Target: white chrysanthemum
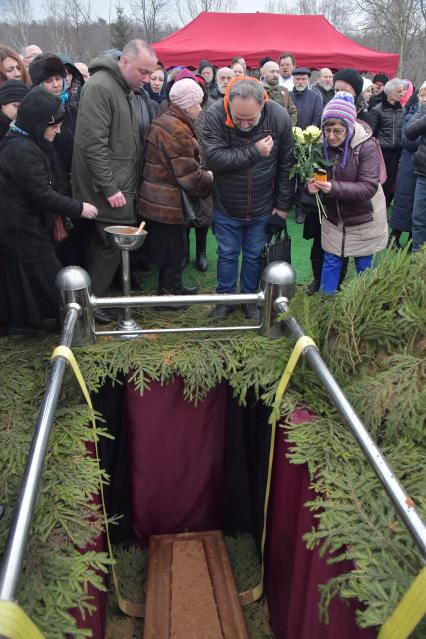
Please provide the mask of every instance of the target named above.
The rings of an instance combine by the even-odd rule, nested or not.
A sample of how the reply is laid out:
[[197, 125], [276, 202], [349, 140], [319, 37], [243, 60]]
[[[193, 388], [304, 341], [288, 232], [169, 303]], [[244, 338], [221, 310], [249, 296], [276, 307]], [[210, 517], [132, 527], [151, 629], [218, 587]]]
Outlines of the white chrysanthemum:
[[304, 131], [304, 136], [310, 136], [311, 138], [316, 139], [320, 137], [322, 132], [321, 133], [321, 129], [316, 126], [312, 125], [309, 125]]
[[294, 138], [303, 143], [304, 141], [304, 137], [302, 129], [299, 127], [293, 127], [293, 134]]

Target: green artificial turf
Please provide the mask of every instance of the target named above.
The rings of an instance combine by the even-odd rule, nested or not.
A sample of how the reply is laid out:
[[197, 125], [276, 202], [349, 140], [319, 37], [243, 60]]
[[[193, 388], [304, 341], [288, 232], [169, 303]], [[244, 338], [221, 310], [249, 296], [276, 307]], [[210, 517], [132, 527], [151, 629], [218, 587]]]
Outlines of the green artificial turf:
[[[190, 284], [197, 285], [200, 290], [214, 290], [216, 286], [216, 263], [217, 259], [216, 252], [217, 247], [215, 237], [210, 229], [207, 241], [207, 255], [209, 262], [209, 270], [205, 273], [199, 272], [195, 267], [195, 231], [191, 229], [190, 238], [190, 262], [186, 268], [183, 275], [183, 280], [185, 284]], [[312, 278], [309, 256], [312, 242], [302, 239], [303, 229], [303, 224], [296, 224], [294, 209], [290, 214], [287, 224], [292, 243], [292, 264], [296, 271], [297, 283], [302, 284], [309, 282]], [[142, 272], [141, 277], [145, 287], [149, 290], [156, 290], [158, 286], [158, 277], [156, 269], [149, 272]]]
[[[210, 228], [207, 240], [207, 255], [209, 262], [209, 267], [206, 273], [199, 272], [195, 266], [195, 231], [191, 229], [190, 238], [190, 262], [183, 273], [183, 280], [185, 284], [196, 285], [200, 291], [213, 291], [216, 287], [216, 263], [217, 259], [216, 252], [217, 247], [214, 235]], [[295, 269], [297, 284], [308, 284], [312, 279], [312, 274], [310, 260], [310, 252], [312, 241], [303, 239], [303, 224], [295, 224], [295, 212], [293, 208], [286, 223], [292, 244], [292, 264]], [[156, 291], [158, 287], [158, 272], [154, 270], [140, 274], [145, 288], [150, 291]], [[353, 261], [351, 258], [347, 278], [355, 276], [355, 270]], [[407, 233], [404, 233], [401, 240], [403, 246], [408, 240]], [[391, 209], [388, 209], [389, 217]]]

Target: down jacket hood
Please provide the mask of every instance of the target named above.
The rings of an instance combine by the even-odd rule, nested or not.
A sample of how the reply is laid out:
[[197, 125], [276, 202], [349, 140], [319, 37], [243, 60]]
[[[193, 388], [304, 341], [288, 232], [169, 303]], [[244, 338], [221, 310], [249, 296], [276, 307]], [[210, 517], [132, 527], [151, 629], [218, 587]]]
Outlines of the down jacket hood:
[[112, 56], [107, 54], [108, 55], [103, 55], [93, 59], [90, 63], [88, 67], [89, 71], [91, 75], [95, 74], [100, 71], [105, 71], [112, 75], [116, 80], [122, 87], [125, 92], [130, 93], [132, 89], [126, 81], [121, 73], [117, 62]]
[[368, 139], [372, 137], [372, 133], [371, 129], [367, 126], [362, 126], [364, 125], [356, 120], [355, 125], [354, 133], [350, 142], [350, 147], [355, 148]]

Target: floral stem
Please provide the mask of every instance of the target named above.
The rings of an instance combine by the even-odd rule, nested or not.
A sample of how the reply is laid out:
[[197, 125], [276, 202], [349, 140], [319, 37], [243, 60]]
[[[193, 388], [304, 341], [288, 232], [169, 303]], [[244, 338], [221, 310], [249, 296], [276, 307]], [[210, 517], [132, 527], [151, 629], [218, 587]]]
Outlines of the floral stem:
[[322, 223], [322, 219], [323, 217], [327, 218], [326, 210], [323, 204], [319, 195], [319, 193], [316, 193], [315, 195], [319, 216], [319, 220], [321, 225]]

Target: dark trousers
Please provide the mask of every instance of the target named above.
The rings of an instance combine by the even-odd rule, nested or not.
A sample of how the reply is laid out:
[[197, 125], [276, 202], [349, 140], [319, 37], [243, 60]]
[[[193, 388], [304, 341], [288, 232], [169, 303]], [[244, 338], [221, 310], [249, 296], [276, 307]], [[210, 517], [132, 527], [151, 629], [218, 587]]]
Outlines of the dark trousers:
[[146, 222], [146, 229], [148, 233], [146, 243], [147, 254], [150, 262], [151, 263], [159, 266], [159, 292], [179, 293], [182, 288], [182, 274], [187, 248], [187, 242], [186, 227], [182, 224], [167, 224], [154, 221], [148, 219]]
[[112, 244], [108, 235], [104, 230], [107, 226], [113, 225], [99, 222], [90, 222], [91, 226], [87, 246], [86, 265], [92, 281], [92, 291], [97, 297], [104, 296], [112, 282], [116, 271], [120, 264], [121, 257], [120, 250]]
[[383, 190], [385, 195], [386, 201], [386, 206], [389, 207], [392, 201], [395, 189], [396, 178], [398, 170], [399, 160], [400, 156], [400, 152], [388, 151], [383, 150], [383, 156], [386, 168], [387, 176], [386, 182], [383, 185]]

